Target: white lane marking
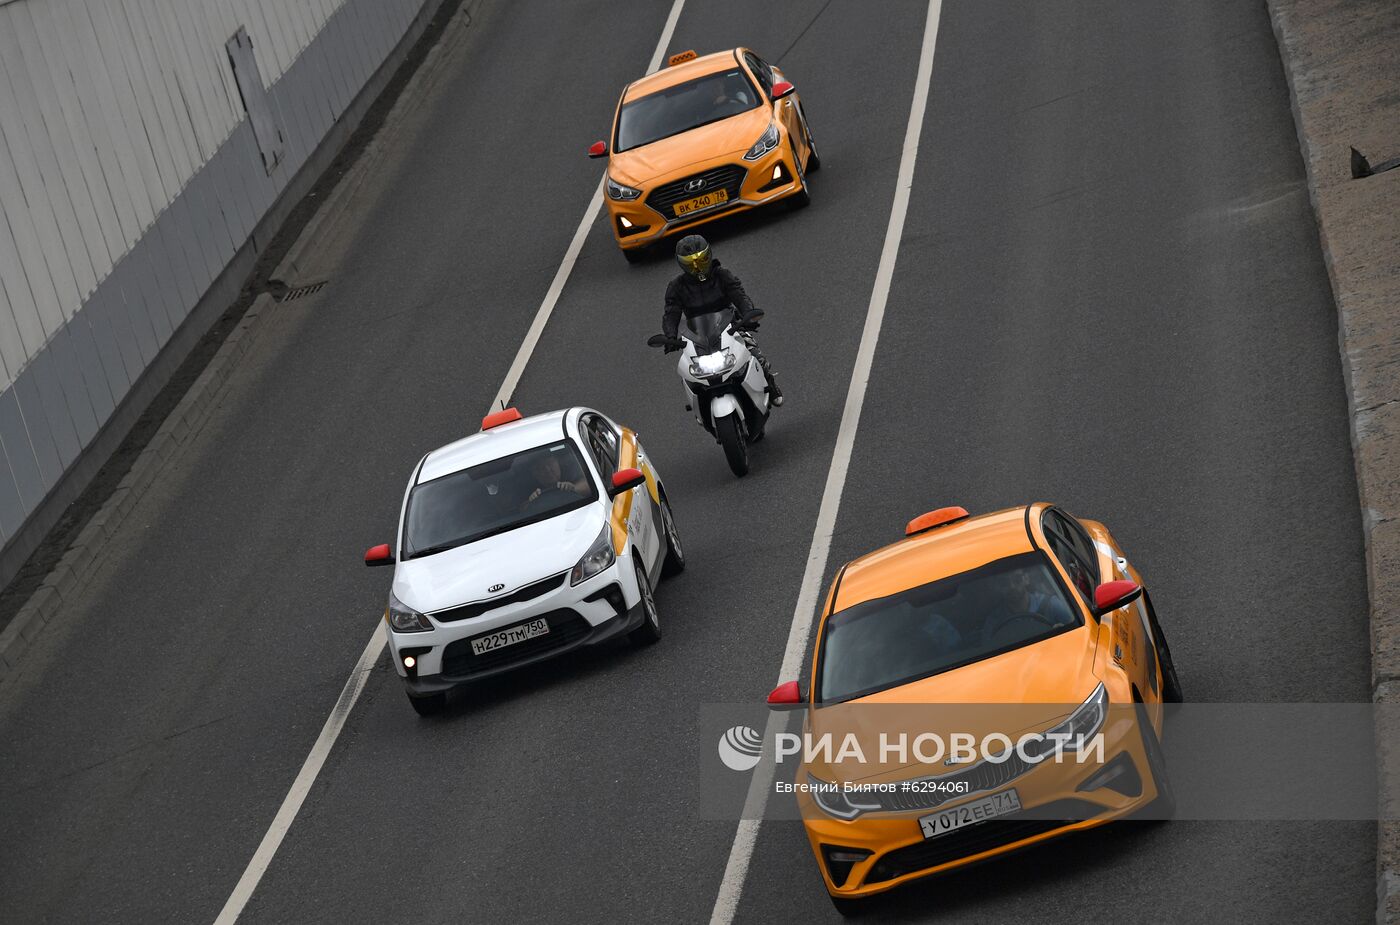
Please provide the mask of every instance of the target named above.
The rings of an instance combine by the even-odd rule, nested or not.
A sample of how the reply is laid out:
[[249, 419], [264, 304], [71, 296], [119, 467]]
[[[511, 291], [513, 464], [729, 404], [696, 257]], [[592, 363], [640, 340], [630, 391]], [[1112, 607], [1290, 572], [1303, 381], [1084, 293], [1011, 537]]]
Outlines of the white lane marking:
[[[796, 677], [808, 645], [848, 469], [906, 219], [920, 137], [927, 101], [942, 0], [929, 0], [920, 58], [890, 217], [838, 433], [778, 679], [779, 683]], [[739, 823], [712, 912], [711, 925], [729, 925], [735, 916], [760, 826], [760, 817], [773, 783], [775, 767], [771, 760], [764, 760], [753, 773], [743, 816]], [[770, 714], [767, 736], [786, 727], [786, 714]]]
[[[602, 204], [604, 178], [600, 177], [598, 186], [578, 227], [540, 307], [497, 394], [492, 409], [497, 409], [508, 403], [561, 294]], [[675, 0], [668, 17], [646, 73], [656, 72], [668, 47], [685, 0]]]
[[[377, 626], [345, 685], [332, 711], [263, 839], [215, 921], [215, 925], [233, 925], [252, 896], [297, 815], [338, 737], [363, 688], [368, 675], [387, 646], [386, 634]], [[603, 183], [601, 179], [535, 317], [489, 410], [497, 408], [512, 395], [562, 291], [600, 208]], [[674, 0], [646, 73], [656, 72], [671, 39], [686, 0]]]

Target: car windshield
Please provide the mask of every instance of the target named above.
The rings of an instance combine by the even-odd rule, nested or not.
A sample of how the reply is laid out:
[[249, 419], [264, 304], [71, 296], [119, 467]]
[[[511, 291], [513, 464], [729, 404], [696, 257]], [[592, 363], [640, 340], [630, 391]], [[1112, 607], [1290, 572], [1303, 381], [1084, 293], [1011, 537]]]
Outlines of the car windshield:
[[734, 317], [732, 309], [718, 311], [685, 318], [679, 330], [680, 335], [696, 344], [697, 353], [708, 353], [720, 350], [723, 334]]
[[624, 104], [619, 115], [615, 151], [624, 151], [753, 109], [760, 103], [758, 92], [742, 70], [737, 66], [729, 71], [714, 73], [644, 96]]
[[403, 558], [408, 559], [434, 554], [562, 514], [593, 502], [599, 496], [575, 445], [565, 438], [553, 444], [538, 447], [472, 467], [415, 486], [410, 494], [405, 519]]
[[1042, 553], [1033, 552], [997, 560], [982, 567], [881, 598], [866, 601], [832, 615], [827, 621], [819, 654], [818, 702], [839, 702], [888, 689], [1040, 641], [1083, 623]]

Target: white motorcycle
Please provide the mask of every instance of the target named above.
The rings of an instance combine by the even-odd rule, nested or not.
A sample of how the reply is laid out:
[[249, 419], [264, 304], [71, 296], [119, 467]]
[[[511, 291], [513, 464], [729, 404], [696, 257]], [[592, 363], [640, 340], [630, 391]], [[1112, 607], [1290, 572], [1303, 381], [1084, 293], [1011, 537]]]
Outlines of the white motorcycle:
[[694, 411], [697, 420], [723, 447], [729, 466], [736, 476], [748, 473], [748, 446], [762, 438], [772, 406], [765, 374], [740, 333], [754, 328], [761, 313], [755, 314], [747, 323], [738, 321], [731, 309], [682, 320], [676, 339], [660, 333], [649, 338], [648, 346], [681, 349], [678, 372], [687, 390], [686, 411]]

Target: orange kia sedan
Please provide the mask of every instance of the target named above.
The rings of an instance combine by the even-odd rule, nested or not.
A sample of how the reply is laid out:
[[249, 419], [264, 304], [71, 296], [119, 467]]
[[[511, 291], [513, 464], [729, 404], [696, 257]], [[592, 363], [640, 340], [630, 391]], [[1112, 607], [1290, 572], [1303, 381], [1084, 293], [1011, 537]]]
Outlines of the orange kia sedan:
[[589, 150], [589, 157], [609, 159], [604, 193], [613, 233], [628, 262], [638, 261], [648, 246], [673, 232], [702, 224], [722, 214], [745, 210], [785, 199], [798, 208], [809, 203], [807, 175], [821, 166], [798, 93], [780, 71], [746, 48], [739, 48], [700, 57], [691, 50], [672, 56], [666, 68], [627, 85], [617, 107], [610, 141], [598, 141]]
[[[1077, 519], [1055, 505], [1037, 504], [974, 517], [957, 507], [934, 510], [909, 522], [905, 539], [848, 563], [836, 576], [818, 624], [809, 690], [787, 681], [768, 696], [772, 709], [805, 708], [804, 747], [793, 786], [808, 838], [828, 893], [843, 914], [860, 910], [861, 899], [918, 878], [974, 863], [1130, 815], [1168, 818], [1175, 806], [1160, 745], [1165, 703], [1183, 699], [1169, 649], [1138, 574], [1102, 523]], [[856, 736], [844, 749], [812, 747], [842, 734]], [[880, 747], [862, 752], [878, 731]]]

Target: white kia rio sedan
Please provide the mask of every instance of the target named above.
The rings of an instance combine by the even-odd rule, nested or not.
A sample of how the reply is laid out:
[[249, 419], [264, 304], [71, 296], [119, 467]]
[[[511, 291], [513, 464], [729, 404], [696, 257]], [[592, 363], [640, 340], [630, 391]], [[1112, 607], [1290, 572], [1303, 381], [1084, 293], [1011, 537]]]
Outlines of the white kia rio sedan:
[[525, 418], [511, 407], [486, 416], [479, 433], [427, 453], [410, 478], [401, 511], [396, 543], [373, 547], [364, 555], [367, 566], [395, 566], [385, 619], [391, 657], [416, 711], [425, 716], [443, 708], [448, 689], [624, 634], [642, 646], [661, 638], [653, 591], [662, 576], [684, 569], [683, 552], [662, 482], [633, 432], [593, 410], [576, 408]]

